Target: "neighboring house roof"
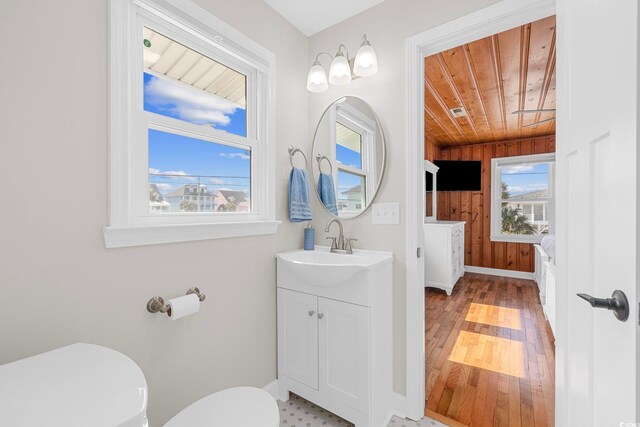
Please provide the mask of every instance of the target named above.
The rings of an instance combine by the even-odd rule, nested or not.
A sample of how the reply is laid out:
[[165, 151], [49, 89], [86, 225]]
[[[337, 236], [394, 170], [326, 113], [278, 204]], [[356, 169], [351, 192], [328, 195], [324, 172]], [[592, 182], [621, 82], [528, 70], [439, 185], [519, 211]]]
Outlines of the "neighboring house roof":
[[548, 192], [547, 188], [542, 190], [538, 190], [531, 192], [516, 195], [512, 196], [509, 197], [508, 200], [528, 200], [543, 199], [548, 198]]
[[246, 194], [242, 191], [223, 190], [219, 190], [217, 194], [222, 196], [226, 201], [231, 202], [238, 204], [242, 203], [247, 201]]
[[352, 194], [361, 193], [361, 185], [357, 185], [348, 190], [342, 192], [341, 194]]
[[168, 197], [183, 196], [214, 196], [209, 191], [206, 185], [202, 184], [199, 185], [195, 184], [189, 184], [181, 187], [169, 194]]

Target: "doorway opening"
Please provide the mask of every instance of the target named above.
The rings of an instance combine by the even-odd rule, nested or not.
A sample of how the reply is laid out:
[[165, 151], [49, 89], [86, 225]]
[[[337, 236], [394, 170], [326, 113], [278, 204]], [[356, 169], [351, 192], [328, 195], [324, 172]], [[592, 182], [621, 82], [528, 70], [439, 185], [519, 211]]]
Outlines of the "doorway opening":
[[554, 185], [555, 165], [555, 16], [549, 16], [424, 56], [424, 149], [425, 169], [424, 188], [425, 336], [425, 415], [453, 425], [554, 425], [555, 351], [553, 333], [555, 325]]

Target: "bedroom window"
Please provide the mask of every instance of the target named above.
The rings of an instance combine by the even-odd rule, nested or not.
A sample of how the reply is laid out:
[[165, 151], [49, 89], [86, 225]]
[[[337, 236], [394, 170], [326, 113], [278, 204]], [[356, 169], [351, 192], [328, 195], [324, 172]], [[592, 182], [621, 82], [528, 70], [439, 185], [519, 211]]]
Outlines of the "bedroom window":
[[498, 158], [492, 160], [492, 169], [491, 240], [498, 241], [539, 243], [543, 236], [554, 232], [554, 183], [555, 153], [545, 154]]
[[273, 233], [278, 223], [275, 219], [274, 190], [275, 153], [273, 103], [273, 55], [189, 1], [178, 1], [169, 6], [164, 2], [125, 0], [111, 0], [110, 9], [110, 224], [104, 231], [106, 247], [115, 247]]

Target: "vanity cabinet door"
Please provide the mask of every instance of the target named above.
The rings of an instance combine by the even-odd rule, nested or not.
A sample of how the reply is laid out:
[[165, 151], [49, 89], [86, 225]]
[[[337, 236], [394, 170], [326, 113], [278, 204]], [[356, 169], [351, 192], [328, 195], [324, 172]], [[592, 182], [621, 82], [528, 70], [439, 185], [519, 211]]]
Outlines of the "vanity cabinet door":
[[315, 296], [280, 288], [277, 291], [278, 357], [278, 372], [317, 390], [318, 388], [318, 298]]
[[370, 326], [369, 309], [358, 305], [322, 298], [318, 298], [319, 328], [319, 347], [320, 351], [319, 362], [320, 392], [341, 401], [353, 408], [367, 413], [369, 405], [370, 357]]

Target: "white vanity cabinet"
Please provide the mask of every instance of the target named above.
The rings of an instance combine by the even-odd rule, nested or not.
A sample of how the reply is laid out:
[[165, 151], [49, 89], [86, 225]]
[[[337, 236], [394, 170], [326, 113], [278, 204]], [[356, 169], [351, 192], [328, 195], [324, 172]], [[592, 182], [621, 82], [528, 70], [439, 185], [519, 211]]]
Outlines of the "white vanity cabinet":
[[318, 348], [318, 298], [312, 295], [278, 288], [277, 293], [278, 339], [278, 369], [279, 373], [314, 388], [318, 389], [318, 361], [319, 357]]
[[343, 402], [364, 413], [368, 410], [369, 371], [369, 345], [370, 333], [369, 308], [284, 289], [278, 289], [278, 335], [279, 373]]
[[435, 221], [435, 222], [424, 222], [424, 232], [425, 248], [424, 252], [425, 260], [425, 286], [437, 288], [445, 290], [447, 295], [451, 295], [453, 288], [457, 282], [464, 274], [464, 233], [465, 222], [457, 221]]
[[392, 415], [392, 268], [391, 259], [368, 269], [363, 269], [342, 283], [325, 286], [312, 285], [297, 275], [278, 258], [277, 284], [278, 380], [280, 399], [287, 400], [290, 391], [353, 423], [358, 427], [377, 427], [386, 426]]

